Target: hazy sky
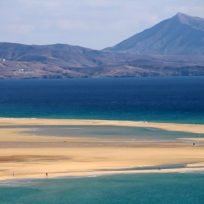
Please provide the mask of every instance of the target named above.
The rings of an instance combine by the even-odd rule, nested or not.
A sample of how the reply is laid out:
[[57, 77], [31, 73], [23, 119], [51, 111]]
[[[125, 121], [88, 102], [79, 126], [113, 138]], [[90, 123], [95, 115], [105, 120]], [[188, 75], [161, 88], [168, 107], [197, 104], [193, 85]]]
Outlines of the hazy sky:
[[0, 41], [5, 42], [16, 42], [30, 44], [42, 44], [63, 43], [82, 46], [99, 49], [113, 45], [130, 36], [147, 28], [164, 19], [172, 16], [179, 12], [188, 13], [186, 14], [204, 17], [204, 0], [0, 0]]

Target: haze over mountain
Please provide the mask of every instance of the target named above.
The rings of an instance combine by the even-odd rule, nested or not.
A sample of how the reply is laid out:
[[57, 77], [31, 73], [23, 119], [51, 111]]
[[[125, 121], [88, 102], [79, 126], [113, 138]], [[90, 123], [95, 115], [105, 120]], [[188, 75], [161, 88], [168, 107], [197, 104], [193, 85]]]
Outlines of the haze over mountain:
[[56, 78], [79, 77], [102, 77], [106, 76], [110, 77], [133, 76], [166, 76], [199, 75], [204, 75], [204, 19], [189, 16], [184, 14], [179, 13], [170, 19], [165, 20], [153, 27], [133, 36], [126, 40], [111, 48], [99, 51], [81, 47], [62, 44], [46, 45], [26, 45], [14, 43], [0, 43], [0, 78]]
[[4, 58], [7, 60], [18, 61], [35, 62], [49, 64], [55, 64], [61, 66], [65, 66], [78, 68], [83, 67], [94, 67], [100, 64], [107, 64], [107, 60], [111, 59], [111, 61], [114, 61], [113, 54], [107, 53], [78, 46], [73, 46], [64, 44], [42, 45], [28, 45], [13, 43], [0, 43], [0, 58]]
[[181, 13], [179, 13], [171, 18], [163, 21], [149, 29], [148, 29], [125, 40], [113, 47], [108, 49], [115, 52], [120, 52], [137, 54], [148, 55], [204, 55], [204, 19], [198, 17], [194, 17]]

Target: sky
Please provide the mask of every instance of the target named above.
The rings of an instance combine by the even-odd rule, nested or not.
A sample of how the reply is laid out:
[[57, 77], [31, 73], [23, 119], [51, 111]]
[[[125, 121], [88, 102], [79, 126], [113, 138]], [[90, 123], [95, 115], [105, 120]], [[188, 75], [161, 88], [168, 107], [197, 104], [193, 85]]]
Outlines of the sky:
[[100, 49], [114, 45], [127, 38], [150, 27], [164, 19], [168, 18], [179, 12], [185, 13], [190, 15], [204, 17], [204, 0], [0, 0], [0, 42], [13, 42], [29, 44], [49, 44], [62, 43], [74, 45], [78, 45], [95, 49]]

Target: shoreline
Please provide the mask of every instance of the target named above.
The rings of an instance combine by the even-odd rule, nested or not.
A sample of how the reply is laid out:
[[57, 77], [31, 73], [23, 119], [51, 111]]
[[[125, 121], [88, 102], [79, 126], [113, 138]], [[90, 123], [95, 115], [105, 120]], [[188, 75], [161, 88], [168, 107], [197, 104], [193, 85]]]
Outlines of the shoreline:
[[203, 167], [195, 168], [185, 168], [187, 167], [181, 168], [159, 169], [141, 170], [133, 170], [127, 171], [129, 170], [121, 171], [116, 171], [112, 170], [108, 171], [95, 171], [80, 173], [54, 173], [54, 172], [50, 174], [46, 177], [46, 176], [41, 174], [37, 175], [33, 175], [14, 177], [15, 178], [8, 177], [0, 178], [0, 187], [2, 183], [3, 184], [10, 182], [27, 181], [32, 180], [30, 181], [45, 180], [49, 180], [60, 179], [64, 178], [67, 179], [88, 178], [104, 176], [126, 175], [135, 174], [170, 174], [174, 173], [189, 174], [194, 174], [198, 173], [200, 174], [204, 174], [204, 165]]

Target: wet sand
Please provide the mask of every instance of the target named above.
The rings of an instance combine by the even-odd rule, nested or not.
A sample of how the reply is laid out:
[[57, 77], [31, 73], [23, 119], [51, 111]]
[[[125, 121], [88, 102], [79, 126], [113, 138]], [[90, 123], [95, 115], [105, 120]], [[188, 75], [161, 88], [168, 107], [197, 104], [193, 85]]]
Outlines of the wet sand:
[[92, 125], [99, 126], [109, 126], [107, 125], [114, 126], [137, 127], [141, 127], [156, 128], [169, 131], [185, 132], [201, 134], [204, 134], [204, 124], [188, 124], [168, 123], [159, 123], [142, 121], [136, 122], [138, 121], [125, 121], [105, 120], [91, 120], [71, 119], [46, 119], [26, 118], [0, 118], [0, 126], [11, 125], [41, 125], [76, 125], [80, 126], [81, 125], [88, 126]]
[[[204, 171], [204, 140], [195, 138], [177, 139], [171, 141], [149, 140], [137, 140], [118, 138], [71, 137], [73, 136], [65, 137], [33, 136], [32, 134], [26, 133], [32, 125], [90, 125], [103, 125], [158, 128], [164, 130], [197, 133], [204, 133], [204, 125], [177, 124], [169, 123], [154, 123], [138, 122], [116, 121], [82, 120], [32, 119], [16, 119], [0, 118], [0, 180], [30, 178], [48, 178], [63, 176], [91, 176], [107, 174], [136, 173], [154, 173]], [[25, 126], [22, 128], [10, 128], [14, 126]], [[190, 141], [195, 141], [196, 146]], [[162, 168], [166, 164], [167, 168]], [[137, 169], [141, 167], [145, 169]], [[170, 164], [171, 168], [168, 168]]]

